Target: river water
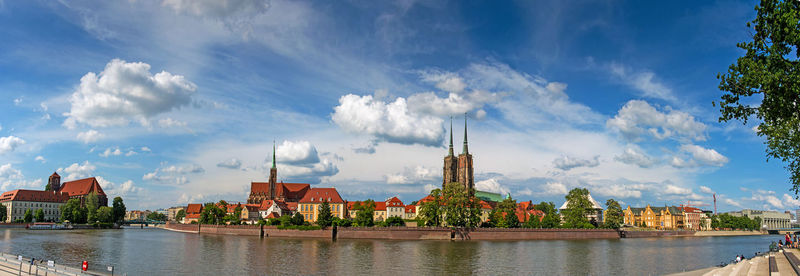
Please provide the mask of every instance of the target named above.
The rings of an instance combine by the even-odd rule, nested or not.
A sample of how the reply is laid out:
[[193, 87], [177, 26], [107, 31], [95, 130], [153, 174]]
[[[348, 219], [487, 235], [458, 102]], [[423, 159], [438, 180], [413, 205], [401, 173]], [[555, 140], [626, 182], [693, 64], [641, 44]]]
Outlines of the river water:
[[92, 269], [101, 270], [110, 265], [115, 266], [116, 274], [141, 275], [281, 275], [309, 274], [326, 275], [367, 275], [386, 274], [429, 275], [433, 274], [484, 275], [657, 275], [710, 267], [732, 259], [737, 254], [751, 255], [757, 251], [766, 251], [769, 241], [778, 240], [780, 236], [700, 237], [654, 238], [607, 240], [533, 241], [492, 242], [484, 241], [404, 241], [352, 240], [284, 239], [234, 236], [189, 234], [157, 229], [130, 229], [119, 230], [89, 230], [55, 231], [12, 229], [0, 229], [0, 251], [40, 259], [53, 260], [57, 263], [77, 267], [86, 259]]

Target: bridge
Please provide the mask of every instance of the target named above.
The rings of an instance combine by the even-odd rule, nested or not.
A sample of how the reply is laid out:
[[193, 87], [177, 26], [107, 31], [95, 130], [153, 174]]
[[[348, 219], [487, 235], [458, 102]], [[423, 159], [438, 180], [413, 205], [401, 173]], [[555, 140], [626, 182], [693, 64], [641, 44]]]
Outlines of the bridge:
[[139, 220], [129, 220], [123, 221], [122, 225], [130, 225], [135, 224], [140, 225], [138, 224], [151, 225], [164, 224], [167, 222], [165, 221], [161, 221], [146, 219], [143, 219]]
[[766, 229], [769, 234], [776, 234], [785, 235], [786, 233], [793, 234], [800, 234], [800, 228], [776, 228], [774, 229]]

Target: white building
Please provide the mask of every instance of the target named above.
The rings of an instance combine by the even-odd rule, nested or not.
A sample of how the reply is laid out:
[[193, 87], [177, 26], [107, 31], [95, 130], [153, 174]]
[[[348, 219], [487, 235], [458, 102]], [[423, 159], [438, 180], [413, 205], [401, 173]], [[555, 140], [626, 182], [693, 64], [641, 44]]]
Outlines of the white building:
[[[594, 200], [590, 194], [587, 196], [592, 205], [592, 207], [590, 211], [587, 215], [587, 217], [590, 221], [594, 221], [598, 223], [602, 222], [603, 220], [602, 213], [603, 215], [603, 209], [601, 205], [595, 200]], [[567, 201], [559, 208], [559, 212], [562, 213], [562, 221], [563, 219], [563, 213], [567, 208], [569, 201]]]
[[15, 190], [3, 193], [0, 197], [0, 203], [6, 207], [7, 216], [5, 222], [12, 222], [24, 219], [26, 211], [29, 209], [34, 217], [37, 210], [41, 209], [44, 214], [44, 221], [59, 221], [61, 217], [60, 207], [66, 203], [69, 198], [69, 194], [52, 191], [22, 190]]

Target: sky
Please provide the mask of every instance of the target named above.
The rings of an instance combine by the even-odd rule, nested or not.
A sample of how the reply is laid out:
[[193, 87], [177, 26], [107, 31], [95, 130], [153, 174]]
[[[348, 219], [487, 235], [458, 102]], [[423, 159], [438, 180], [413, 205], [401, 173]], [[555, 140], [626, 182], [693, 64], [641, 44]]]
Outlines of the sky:
[[220, 0], [106, 1], [0, 1], [0, 190], [43, 189], [50, 174], [57, 171], [65, 181], [95, 176], [109, 196], [122, 196], [129, 209], [151, 209], [221, 200], [246, 201], [251, 181], [267, 181], [275, 143], [279, 181], [310, 183], [314, 187], [335, 187], [346, 200], [385, 199], [395, 195], [408, 204], [440, 185], [452, 117], [456, 154], [462, 150], [465, 115], [477, 189], [511, 195], [514, 199], [562, 203], [568, 189], [586, 187], [598, 202], [613, 198], [628, 206], [692, 204], [711, 211], [715, 192], [718, 212], [742, 209], [794, 210], [800, 206], [781, 161], [765, 159], [764, 139], [753, 132], [758, 121], [719, 123], [717, 76], [744, 53], [734, 45], [750, 38], [746, 22], [754, 19], [756, 1], [302, 1]]

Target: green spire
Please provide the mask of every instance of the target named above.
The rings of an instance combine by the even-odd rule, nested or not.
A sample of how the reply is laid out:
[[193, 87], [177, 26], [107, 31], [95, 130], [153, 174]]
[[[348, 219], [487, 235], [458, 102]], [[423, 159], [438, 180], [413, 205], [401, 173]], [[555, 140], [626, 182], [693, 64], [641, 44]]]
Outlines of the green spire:
[[467, 113], [465, 113], [465, 123], [464, 136], [463, 153], [468, 153], [468, 149], [467, 128]]
[[276, 152], [275, 147], [275, 141], [273, 141], [273, 157], [272, 168], [276, 168], [276, 163], [275, 150]]
[[452, 119], [453, 119], [451, 115], [450, 121], [451, 125], [450, 126], [450, 137], [449, 152], [449, 156], [453, 156], [454, 155], [453, 146], [453, 140]]

